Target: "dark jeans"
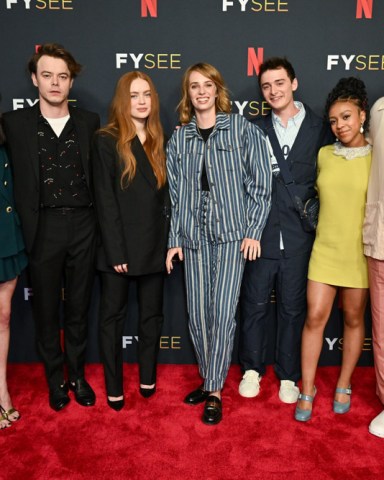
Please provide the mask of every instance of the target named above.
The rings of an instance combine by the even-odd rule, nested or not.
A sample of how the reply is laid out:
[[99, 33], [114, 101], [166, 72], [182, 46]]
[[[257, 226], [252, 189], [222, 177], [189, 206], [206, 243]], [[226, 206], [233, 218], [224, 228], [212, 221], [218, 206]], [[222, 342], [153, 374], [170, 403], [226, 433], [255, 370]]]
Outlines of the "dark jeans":
[[310, 252], [303, 255], [287, 258], [282, 254], [281, 259], [269, 259], [261, 258], [251, 262], [247, 262], [243, 279], [240, 302], [241, 310], [241, 317], [239, 357], [243, 370], [255, 369], [260, 375], [264, 375], [267, 349], [267, 331], [268, 322], [275, 322], [270, 316], [269, 302], [272, 290], [275, 289], [276, 295], [276, 322], [277, 330], [275, 360], [275, 370], [279, 380], [299, 381], [301, 374], [301, 365], [300, 361], [302, 329], [305, 321], [307, 304], [306, 295], [308, 264], [310, 256]]

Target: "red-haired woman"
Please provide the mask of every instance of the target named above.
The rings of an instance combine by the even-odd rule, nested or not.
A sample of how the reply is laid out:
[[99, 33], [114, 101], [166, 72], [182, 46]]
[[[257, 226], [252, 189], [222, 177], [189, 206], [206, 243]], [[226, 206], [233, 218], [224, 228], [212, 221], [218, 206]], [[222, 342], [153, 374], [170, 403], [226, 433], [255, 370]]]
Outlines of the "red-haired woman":
[[166, 168], [163, 131], [160, 121], [158, 96], [150, 77], [138, 71], [124, 74], [118, 82], [111, 105], [109, 123], [96, 134], [94, 149], [94, 178], [95, 200], [102, 241], [98, 253], [98, 268], [101, 272], [100, 341], [109, 407], [119, 411], [124, 405], [122, 337], [127, 308], [129, 286], [134, 279], [137, 283], [138, 302], [139, 306], [138, 349], [140, 392], [146, 398], [156, 392], [156, 369], [159, 341], [163, 320], [163, 299], [164, 265], [169, 219], [169, 200], [166, 179]]

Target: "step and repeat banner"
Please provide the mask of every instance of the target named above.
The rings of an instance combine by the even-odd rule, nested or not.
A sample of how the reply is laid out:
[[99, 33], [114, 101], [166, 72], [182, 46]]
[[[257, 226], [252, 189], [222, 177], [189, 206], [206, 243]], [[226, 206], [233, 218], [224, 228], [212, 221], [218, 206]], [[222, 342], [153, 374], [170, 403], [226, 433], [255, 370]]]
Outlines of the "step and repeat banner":
[[[200, 61], [212, 63], [221, 71], [231, 92], [233, 111], [251, 119], [268, 113], [268, 106], [263, 100], [258, 89], [257, 78], [260, 63], [269, 56], [286, 56], [295, 68], [299, 85], [295, 99], [306, 102], [321, 116], [327, 94], [342, 76], [358, 76], [366, 83], [371, 106], [377, 98], [384, 96], [384, 47], [383, 38], [384, 0], [114, 0], [0, 0], [0, 25], [1, 63], [0, 90], [2, 96], [1, 111], [30, 107], [37, 101], [37, 93], [30, 80], [26, 66], [37, 45], [48, 42], [62, 43], [84, 67], [83, 73], [75, 80], [70, 100], [73, 104], [99, 113], [104, 124], [107, 120], [108, 108], [116, 82], [121, 75], [132, 70], [141, 70], [150, 75], [158, 90], [161, 102], [161, 116], [166, 133], [170, 136], [178, 120], [175, 110], [180, 98], [180, 83], [183, 72], [190, 65]], [[188, 334], [182, 266], [178, 266], [166, 282], [165, 297], [165, 321], [160, 346], [160, 363], [193, 363], [195, 359]], [[13, 301], [10, 361], [29, 362], [38, 360], [35, 349], [31, 299], [33, 295], [26, 271], [20, 279]], [[321, 364], [340, 364], [342, 349], [342, 318], [337, 300], [325, 333]], [[127, 362], [135, 362], [137, 346], [137, 315], [136, 290], [132, 287], [124, 335], [122, 339]], [[97, 324], [98, 320], [99, 284], [96, 276], [89, 321], [88, 361], [99, 362]], [[371, 320], [367, 310], [366, 319], [366, 336], [360, 365], [372, 364]], [[275, 324], [271, 319], [270, 329], [269, 360], [273, 360]], [[270, 305], [272, 314], [275, 307], [273, 294]], [[233, 358], [237, 362], [237, 346]], [[61, 298], [65, 302], [65, 290]]]

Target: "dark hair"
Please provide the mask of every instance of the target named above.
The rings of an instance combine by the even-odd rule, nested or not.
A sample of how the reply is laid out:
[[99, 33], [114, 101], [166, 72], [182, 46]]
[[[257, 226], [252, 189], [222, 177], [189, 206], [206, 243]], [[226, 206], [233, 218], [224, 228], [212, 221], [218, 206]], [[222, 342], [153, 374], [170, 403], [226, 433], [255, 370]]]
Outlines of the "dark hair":
[[67, 65], [68, 69], [70, 72], [71, 78], [75, 78], [82, 70], [82, 66], [78, 63], [76, 61], [70, 52], [66, 50], [63, 46], [55, 43], [47, 43], [39, 46], [36, 52], [31, 58], [28, 63], [28, 69], [31, 74], [33, 73], [36, 74], [37, 70], [37, 64], [41, 57], [45, 55], [48, 56], [62, 59]]
[[291, 63], [284, 57], [271, 57], [263, 62], [259, 68], [258, 81], [261, 88], [261, 78], [262, 74], [269, 70], [285, 69], [290, 80], [293, 81], [296, 77], [295, 71]]
[[332, 105], [337, 102], [345, 102], [350, 101], [356, 105], [360, 110], [366, 113], [365, 129], [368, 130], [369, 126], [370, 110], [365, 85], [363, 81], [355, 77], [348, 77], [346, 78], [341, 78], [336, 85], [328, 95], [326, 102], [325, 109], [327, 120], [328, 120], [329, 111]]

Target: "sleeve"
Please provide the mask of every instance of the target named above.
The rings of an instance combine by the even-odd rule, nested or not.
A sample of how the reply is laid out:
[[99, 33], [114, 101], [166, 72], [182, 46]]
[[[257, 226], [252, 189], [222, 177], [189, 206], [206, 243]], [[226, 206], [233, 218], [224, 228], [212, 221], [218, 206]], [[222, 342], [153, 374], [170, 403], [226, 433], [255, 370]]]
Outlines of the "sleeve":
[[168, 142], [166, 150], [167, 152], [167, 171], [169, 190], [171, 202], [171, 216], [170, 229], [168, 239], [168, 248], [181, 247], [182, 245], [179, 230], [179, 200], [178, 189], [179, 187], [180, 163], [176, 147], [176, 137], [178, 132], [176, 130]]
[[129, 262], [125, 245], [125, 240], [122, 220], [115, 190], [116, 182], [116, 176], [117, 154], [115, 144], [112, 138], [96, 134], [93, 143], [93, 179], [94, 195], [96, 212], [102, 239], [102, 243], [106, 256], [108, 264], [112, 266]]
[[245, 146], [244, 150], [245, 160], [245, 171], [246, 171], [244, 183], [246, 197], [247, 215], [247, 225], [245, 234], [245, 238], [251, 238], [256, 240], [260, 240], [264, 228], [269, 214], [271, 203], [271, 194], [272, 176], [270, 158], [264, 134], [259, 127], [247, 122], [245, 130]]

